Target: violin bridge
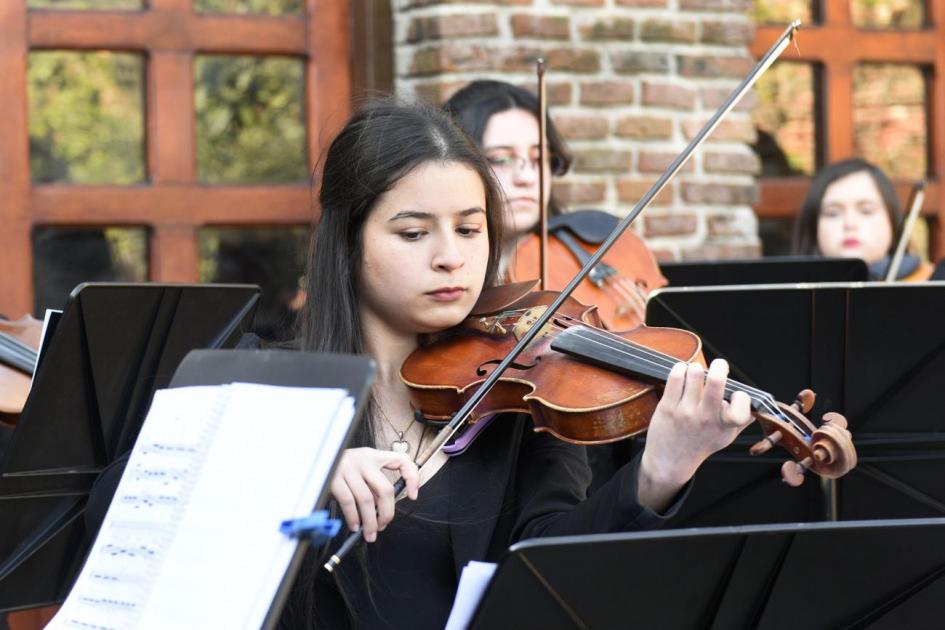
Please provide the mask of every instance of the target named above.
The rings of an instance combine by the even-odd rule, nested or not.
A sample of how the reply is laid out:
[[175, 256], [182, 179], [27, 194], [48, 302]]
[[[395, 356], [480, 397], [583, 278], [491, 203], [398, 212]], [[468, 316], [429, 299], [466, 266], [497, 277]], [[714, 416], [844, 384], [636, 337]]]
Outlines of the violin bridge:
[[[518, 341], [530, 330], [535, 323], [548, 308], [545, 304], [529, 308], [517, 321], [513, 329], [513, 334]], [[550, 320], [539, 333], [536, 338], [549, 334], [553, 330], [553, 325]]]

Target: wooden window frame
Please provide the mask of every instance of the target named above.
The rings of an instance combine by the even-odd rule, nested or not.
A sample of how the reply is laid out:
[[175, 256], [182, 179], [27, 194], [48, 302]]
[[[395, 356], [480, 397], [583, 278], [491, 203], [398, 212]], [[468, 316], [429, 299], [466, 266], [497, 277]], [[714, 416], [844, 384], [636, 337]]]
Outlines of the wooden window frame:
[[[31, 232], [34, 226], [136, 226], [150, 229], [150, 280], [166, 282], [195, 282], [198, 278], [197, 230], [202, 226], [305, 225], [314, 219], [309, 183], [258, 185], [208, 185], [197, 182], [193, 73], [195, 54], [232, 54], [289, 56], [305, 60], [305, 114], [308, 160], [313, 164], [324, 144], [350, 115], [351, 81], [348, 1], [306, 0], [304, 15], [276, 17], [195, 13], [190, 0], [149, 0], [149, 9], [138, 11], [82, 11], [27, 9], [25, 0], [0, 1], [0, 134], [0, 218], [5, 239], [0, 251], [0, 272], [5, 277], [0, 295], [0, 313], [14, 318], [33, 309]], [[139, 185], [35, 185], [30, 181], [27, 88], [27, 66], [30, 50], [114, 50], [145, 55], [145, 111], [147, 183]]]
[[[822, 70], [820, 90], [822, 96], [823, 146], [818, 148], [826, 164], [854, 155], [853, 98], [853, 67], [861, 63], [890, 63], [916, 65], [931, 69], [931, 80], [928, 84], [927, 126], [928, 130], [928, 186], [923, 215], [930, 218], [930, 254], [935, 261], [945, 255], [945, 187], [942, 182], [945, 171], [945, 0], [926, 0], [927, 28], [920, 30], [877, 30], [858, 28], [852, 22], [849, 0], [827, 0], [821, 3], [824, 13], [822, 23], [802, 26], [798, 34], [799, 54], [790, 48], [781, 59], [818, 64]], [[759, 217], [783, 219], [795, 216], [809, 185], [809, 178], [760, 178], [760, 202], [754, 207]], [[750, 50], [757, 57], [764, 53], [783, 32], [783, 26], [758, 25]], [[896, 182], [901, 198], [905, 201], [912, 182]]]

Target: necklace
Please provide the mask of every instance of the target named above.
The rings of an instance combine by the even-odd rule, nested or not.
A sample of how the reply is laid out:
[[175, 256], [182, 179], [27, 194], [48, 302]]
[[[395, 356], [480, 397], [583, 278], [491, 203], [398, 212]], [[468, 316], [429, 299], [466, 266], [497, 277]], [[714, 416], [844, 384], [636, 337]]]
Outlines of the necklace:
[[390, 441], [390, 450], [394, 452], [403, 453], [409, 453], [411, 449], [410, 443], [403, 438], [405, 434], [412, 426], [416, 421], [416, 417], [411, 421], [404, 430], [398, 430], [397, 428], [381, 410], [380, 415], [384, 420], [389, 425], [396, 435], [397, 439]]

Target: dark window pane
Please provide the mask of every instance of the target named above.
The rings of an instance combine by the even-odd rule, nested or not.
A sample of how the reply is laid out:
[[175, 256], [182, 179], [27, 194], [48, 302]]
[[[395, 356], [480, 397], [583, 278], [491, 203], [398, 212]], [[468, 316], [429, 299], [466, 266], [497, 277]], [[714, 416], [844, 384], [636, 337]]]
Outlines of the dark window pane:
[[88, 184], [133, 184], [144, 180], [143, 64], [141, 56], [127, 53], [39, 51], [30, 53], [28, 70], [30, 159], [32, 181], [39, 183], [60, 182]]
[[262, 292], [255, 320], [255, 332], [266, 340], [286, 340], [294, 337], [293, 328], [297, 311], [304, 300], [304, 293], [300, 288], [305, 268], [308, 249], [309, 229], [304, 227], [287, 228], [205, 228], [198, 232], [201, 281], [221, 283], [248, 283], [261, 285]]
[[790, 62], [780, 62], [771, 67], [755, 84], [759, 102], [752, 114], [758, 137], [754, 147], [762, 161], [762, 175], [767, 176], [785, 176], [811, 174], [817, 166], [816, 127], [815, 109], [817, 104], [814, 87], [814, 67], [809, 64]]
[[923, 28], [926, 23], [925, 4], [924, 0], [850, 0], [851, 17], [855, 26], [863, 28], [888, 29], [916, 29]]
[[28, 0], [26, 5], [30, 8], [45, 8], [60, 9], [83, 10], [138, 10], [146, 8], [144, 4], [144, 0]]
[[212, 12], [225, 13], [282, 15], [291, 14], [301, 14], [303, 6], [303, 0], [193, 0], [194, 10], [200, 12]]
[[34, 304], [36, 315], [41, 315], [46, 308], [62, 308], [73, 288], [83, 282], [125, 281], [130, 282], [146, 281], [148, 277], [148, 231], [144, 228], [125, 228], [81, 229], [44, 227], [33, 229], [33, 244]]
[[195, 105], [197, 121], [198, 172], [199, 180], [209, 183], [255, 183], [304, 181], [308, 173], [306, 157], [303, 96], [304, 64], [301, 60], [271, 57], [229, 56], [200, 56], [195, 63]]
[[754, 0], [751, 14], [754, 21], [759, 24], [787, 24], [796, 19], [801, 20], [803, 24], [809, 24], [813, 21], [812, 0]]
[[911, 66], [888, 64], [863, 64], [855, 67], [853, 77], [853, 107], [854, 141], [856, 154], [876, 164], [890, 176], [896, 178], [919, 179], [925, 176], [927, 169], [926, 81], [921, 69]]

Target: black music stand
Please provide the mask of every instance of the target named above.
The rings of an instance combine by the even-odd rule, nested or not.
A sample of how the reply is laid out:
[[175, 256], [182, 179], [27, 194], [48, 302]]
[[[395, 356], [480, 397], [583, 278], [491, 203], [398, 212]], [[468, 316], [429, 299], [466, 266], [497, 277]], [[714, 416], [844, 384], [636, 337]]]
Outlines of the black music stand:
[[939, 473], [945, 461], [945, 412], [938, 402], [945, 372], [945, 283], [837, 284], [665, 289], [655, 292], [648, 303], [647, 324], [690, 329], [702, 337], [706, 358], [723, 357], [730, 362], [733, 378], [773, 393], [778, 399], [789, 403], [800, 389], [810, 387], [819, 395], [811, 417], [818, 420], [824, 412], [835, 409], [848, 417], [858, 451], [860, 465], [839, 481], [819, 485], [810, 479], [800, 491], [787, 488], [779, 480], [777, 465], [784, 456], [777, 448], [760, 460], [747, 455], [747, 446], [758, 438], [758, 430], [751, 426], [737, 443], [709, 460], [697, 476], [694, 491], [674, 522], [681, 526], [735, 524], [829, 519], [918, 518], [945, 515], [945, 477]]
[[[174, 387], [197, 385], [217, 385], [235, 382], [249, 382], [273, 385], [301, 387], [344, 388], [356, 399], [356, 412], [345, 441], [350, 441], [367, 401], [375, 370], [373, 360], [363, 356], [271, 350], [229, 350], [225, 351], [193, 351], [182, 362], [170, 385]], [[276, 626], [286, 599], [308, 547], [304, 540], [298, 546], [282, 583], [270, 609], [263, 627], [268, 629]], [[324, 486], [314, 509], [323, 509], [328, 502], [328, 487]], [[119, 478], [114, 478], [115, 487]]]
[[250, 326], [259, 292], [255, 285], [88, 284], [79, 285], [72, 293], [44, 357], [35, 374], [31, 391], [0, 467], [0, 611], [44, 605], [63, 600], [89, 545], [82, 519], [88, 493], [98, 473], [133, 444], [155, 389], [166, 385], [185, 354], [195, 348], [217, 348], [233, 345]]
[[660, 264], [660, 269], [671, 287], [690, 286], [745, 285], [795, 283], [855, 282], [868, 280], [868, 268], [863, 260], [855, 258], [826, 258], [818, 256], [784, 256], [780, 257], [768, 257], [751, 260], [667, 262]]
[[470, 624], [469, 630], [504, 628], [540, 629], [623, 628], [706, 629], [755, 628], [764, 630], [804, 628], [900, 628], [936, 627], [940, 621], [942, 599], [945, 595], [945, 518], [683, 530], [530, 540], [514, 545], [500, 564]]

